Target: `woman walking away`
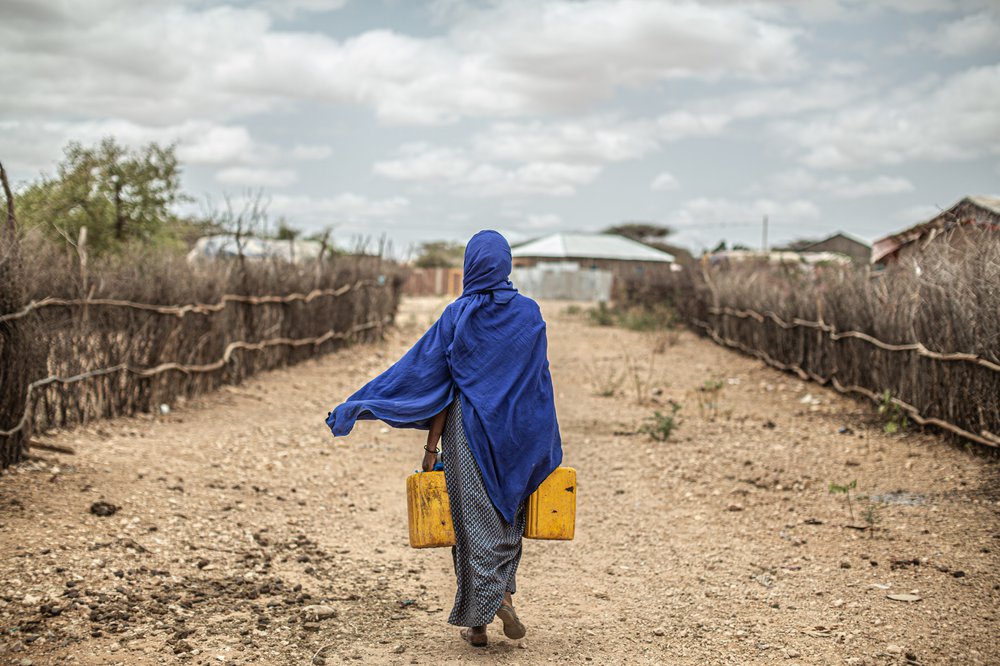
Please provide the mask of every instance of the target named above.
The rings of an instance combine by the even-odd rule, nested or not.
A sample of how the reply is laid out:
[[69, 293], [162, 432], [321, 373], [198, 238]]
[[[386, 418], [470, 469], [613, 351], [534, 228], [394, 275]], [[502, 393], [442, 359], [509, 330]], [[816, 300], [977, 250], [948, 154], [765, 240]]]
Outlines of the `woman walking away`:
[[473, 236], [465, 249], [463, 294], [446, 308], [441, 317], [398, 362], [360, 389], [332, 412], [326, 421], [335, 436], [348, 435], [357, 419], [379, 419], [394, 427], [428, 429], [423, 468], [427, 472], [433, 467], [442, 435], [442, 459], [456, 537], [453, 555], [458, 590], [448, 623], [463, 627], [462, 637], [478, 648], [487, 646], [486, 625], [498, 616], [507, 638], [522, 638], [526, 632], [514, 609], [512, 601], [525, 521], [524, 501], [561, 462], [562, 452], [546, 352], [545, 323], [534, 300], [519, 294], [508, 279], [511, 269], [511, 250], [506, 240], [496, 231], [482, 231]]

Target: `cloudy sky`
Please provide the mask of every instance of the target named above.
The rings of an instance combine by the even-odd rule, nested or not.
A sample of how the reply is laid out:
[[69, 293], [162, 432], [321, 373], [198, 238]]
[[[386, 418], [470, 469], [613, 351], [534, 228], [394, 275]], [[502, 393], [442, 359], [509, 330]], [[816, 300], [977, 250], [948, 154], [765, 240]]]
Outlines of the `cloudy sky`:
[[609, 1], [549, 0], [0, 0], [0, 159], [18, 183], [52, 171], [69, 139], [92, 143], [109, 134], [128, 144], [177, 141], [187, 191], [204, 201], [264, 188], [271, 213], [311, 232], [332, 225], [338, 238], [388, 233], [398, 248], [429, 238], [462, 240], [480, 228], [493, 227], [517, 241], [559, 230], [596, 230], [626, 220], [653, 221], [677, 228], [676, 241], [698, 250], [723, 238], [759, 246], [762, 215], [769, 215], [772, 243], [844, 230], [869, 240], [916, 222], [967, 194], [1000, 194], [1000, 3], [995, 0]]

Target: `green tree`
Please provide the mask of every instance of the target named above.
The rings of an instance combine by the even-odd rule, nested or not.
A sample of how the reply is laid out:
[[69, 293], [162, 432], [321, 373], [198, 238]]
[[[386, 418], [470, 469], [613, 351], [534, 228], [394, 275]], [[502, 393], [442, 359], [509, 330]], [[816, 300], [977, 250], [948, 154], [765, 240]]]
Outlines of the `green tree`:
[[662, 242], [665, 238], [673, 233], [673, 229], [667, 226], [653, 223], [632, 221], [634, 222], [624, 222], [618, 225], [612, 226], [604, 230], [604, 233], [615, 234], [640, 242], [651, 244], [658, 242]]
[[302, 234], [301, 230], [291, 225], [284, 217], [279, 217], [277, 225], [277, 229], [275, 233], [275, 238], [278, 240], [295, 240]]
[[180, 170], [173, 145], [165, 147], [152, 143], [136, 150], [130, 150], [118, 144], [109, 137], [95, 147], [86, 147], [76, 142], [70, 142], [54, 177], [45, 177], [29, 186], [16, 197], [20, 221], [26, 228], [37, 227], [54, 236], [75, 239], [84, 225], [88, 228], [88, 246], [95, 253], [119, 249], [130, 241], [157, 242], [177, 239], [187, 223], [178, 219], [171, 209], [177, 203], [188, 199], [180, 192]]
[[462, 267], [465, 248], [463, 244], [445, 241], [422, 242], [414, 263], [417, 268], [437, 268]]
[[667, 238], [673, 234], [675, 230], [668, 226], [650, 222], [634, 221], [629, 221], [604, 229], [603, 233], [614, 234], [628, 238], [673, 255], [676, 261], [683, 265], [689, 265], [694, 261], [690, 252], [685, 247], [666, 242]]

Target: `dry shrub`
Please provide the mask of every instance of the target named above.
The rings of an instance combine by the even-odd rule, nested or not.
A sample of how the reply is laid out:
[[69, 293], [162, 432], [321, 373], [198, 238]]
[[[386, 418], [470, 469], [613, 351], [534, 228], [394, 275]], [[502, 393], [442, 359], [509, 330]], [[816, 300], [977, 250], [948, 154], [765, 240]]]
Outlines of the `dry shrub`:
[[770, 318], [758, 319], [714, 312], [712, 308], [772, 313], [789, 324], [795, 319], [823, 322], [840, 332], [859, 331], [888, 344], [922, 343], [929, 350], [944, 353], [968, 353], [1000, 364], [1000, 236], [993, 230], [963, 228], [961, 234], [934, 240], [919, 252], [876, 275], [864, 267], [830, 265], [806, 271], [797, 266], [741, 265], [724, 268], [705, 268], [651, 283], [630, 285], [629, 292], [636, 303], [668, 302], [689, 322], [698, 322], [711, 328], [718, 336], [824, 379], [833, 378], [843, 386], [860, 386], [880, 395], [884, 391], [916, 408], [923, 417], [940, 419], [981, 437], [1000, 436], [1000, 372], [967, 361], [944, 361], [919, 355], [916, 351], [889, 351], [857, 338], [834, 338], [825, 331], [804, 326], [784, 328]]
[[[36, 325], [27, 322], [22, 326], [0, 323], [0, 404], [0, 431], [15, 430], [22, 417], [24, 409], [24, 397], [32, 380], [44, 371], [43, 351]], [[24, 269], [20, 254], [20, 245], [15, 235], [0, 232], [0, 312], [17, 311], [26, 304]], [[19, 461], [26, 447], [28, 432], [18, 431], [8, 436], [0, 435], [0, 469]]]
[[[301, 339], [319, 337], [331, 330], [342, 332], [371, 321], [380, 324], [353, 337], [362, 341], [380, 335], [383, 319], [395, 315], [403, 281], [399, 267], [376, 256], [341, 256], [301, 265], [278, 262], [209, 261], [193, 266], [179, 256], [138, 249], [91, 263], [85, 274], [75, 253], [28, 240], [21, 246], [22, 260], [13, 280], [0, 279], [0, 315], [19, 310], [25, 302], [50, 297], [70, 299], [112, 299], [167, 306], [219, 302], [225, 294], [264, 296], [308, 293], [315, 289], [335, 289], [361, 281], [365, 284], [338, 297], [322, 296], [307, 302], [253, 304], [231, 301], [218, 312], [177, 315], [126, 307], [95, 304], [41, 307], [25, 317], [0, 324], [0, 371], [4, 388], [0, 401], [0, 428], [8, 430], [24, 411], [25, 383], [51, 376], [66, 378], [122, 364], [141, 370], [169, 362], [198, 366], [218, 361], [232, 341], [258, 342], [278, 338]], [[217, 371], [189, 373], [172, 370], [149, 377], [119, 370], [77, 382], [48, 384], [32, 391], [29, 428], [18, 439], [0, 436], [0, 452], [19, 447], [30, 433], [92, 420], [151, 411], [174, 400], [240, 381], [257, 372], [303, 361], [346, 344], [337, 338], [315, 345], [269, 347], [263, 350], [235, 350], [230, 361]], [[18, 361], [27, 337], [39, 339], [32, 331], [43, 331], [44, 357], [29, 371]], [[15, 270], [9, 262], [0, 264], [0, 272]]]

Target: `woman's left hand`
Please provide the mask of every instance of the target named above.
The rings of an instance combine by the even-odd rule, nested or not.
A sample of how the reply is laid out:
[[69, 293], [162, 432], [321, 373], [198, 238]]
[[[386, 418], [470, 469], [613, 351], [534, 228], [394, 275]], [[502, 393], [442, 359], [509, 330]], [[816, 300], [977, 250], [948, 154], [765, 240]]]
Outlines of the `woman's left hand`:
[[426, 451], [423, 458], [422, 467], [422, 471], [427, 472], [432, 471], [436, 462], [437, 456], [437, 452]]

